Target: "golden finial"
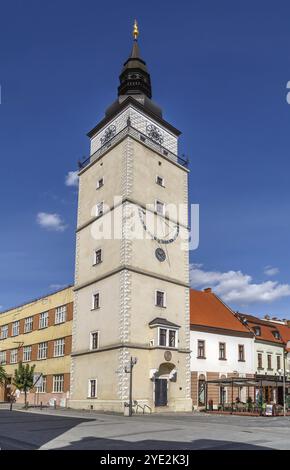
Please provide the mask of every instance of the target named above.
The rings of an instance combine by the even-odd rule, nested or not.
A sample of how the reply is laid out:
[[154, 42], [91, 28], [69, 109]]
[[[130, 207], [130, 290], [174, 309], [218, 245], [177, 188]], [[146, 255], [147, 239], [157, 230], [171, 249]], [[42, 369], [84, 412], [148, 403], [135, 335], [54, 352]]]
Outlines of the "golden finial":
[[133, 30], [133, 34], [134, 40], [137, 40], [139, 35], [139, 32], [137, 20], [135, 18]]

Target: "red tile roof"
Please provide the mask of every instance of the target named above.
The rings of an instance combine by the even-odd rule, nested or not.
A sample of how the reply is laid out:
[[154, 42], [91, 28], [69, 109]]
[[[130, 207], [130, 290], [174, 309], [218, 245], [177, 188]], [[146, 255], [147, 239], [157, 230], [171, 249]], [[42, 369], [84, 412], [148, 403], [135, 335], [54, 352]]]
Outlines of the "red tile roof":
[[[290, 327], [287, 325], [280, 324], [276, 323], [272, 323], [271, 321], [266, 322], [272, 325], [270, 326], [273, 326], [279, 331], [281, 336], [284, 343], [287, 344], [288, 341], [290, 341]], [[290, 349], [289, 347], [288, 350]]]
[[232, 310], [221, 301], [211, 290], [199, 291], [191, 289], [190, 292], [190, 322], [192, 326], [196, 325], [204, 327], [216, 328], [220, 329], [233, 331], [251, 335], [249, 328], [242, 323]]
[[[260, 339], [264, 341], [269, 341], [273, 343], [284, 344], [283, 337], [281, 333], [278, 328], [278, 325], [251, 315], [239, 313], [240, 318], [246, 320], [248, 325], [254, 333], [255, 331], [255, 327], [259, 327], [261, 331], [261, 335], [255, 335], [256, 339]], [[275, 339], [274, 332], [279, 333], [280, 337]]]

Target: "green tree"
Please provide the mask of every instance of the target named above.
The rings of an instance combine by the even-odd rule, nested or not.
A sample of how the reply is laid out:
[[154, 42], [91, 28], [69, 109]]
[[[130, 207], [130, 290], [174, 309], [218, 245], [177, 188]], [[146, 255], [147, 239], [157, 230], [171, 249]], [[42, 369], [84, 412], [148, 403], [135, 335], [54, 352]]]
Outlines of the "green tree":
[[28, 364], [24, 365], [21, 361], [18, 365], [18, 369], [15, 370], [13, 382], [14, 386], [21, 391], [23, 391], [25, 396], [25, 406], [27, 406], [27, 392], [32, 389], [34, 382], [34, 373], [35, 365], [31, 366]]
[[6, 383], [7, 377], [4, 367], [0, 364], [0, 385], [4, 385]]

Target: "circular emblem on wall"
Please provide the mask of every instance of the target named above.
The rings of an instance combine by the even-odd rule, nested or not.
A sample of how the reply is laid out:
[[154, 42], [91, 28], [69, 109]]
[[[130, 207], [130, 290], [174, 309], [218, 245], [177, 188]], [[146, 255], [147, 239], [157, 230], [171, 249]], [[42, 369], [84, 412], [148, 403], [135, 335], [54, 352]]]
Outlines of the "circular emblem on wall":
[[101, 144], [103, 145], [109, 141], [116, 133], [116, 126], [112, 124], [105, 130], [103, 136], [100, 140], [101, 140]]
[[162, 262], [165, 261], [166, 257], [165, 251], [161, 248], [160, 247], [155, 250], [155, 255], [158, 261]]
[[162, 134], [158, 128], [155, 125], [151, 124], [147, 124], [146, 129], [147, 134], [151, 139], [160, 144], [162, 144], [164, 139]]
[[172, 355], [171, 351], [165, 351], [164, 356], [164, 357], [166, 361], [170, 361], [172, 359]]

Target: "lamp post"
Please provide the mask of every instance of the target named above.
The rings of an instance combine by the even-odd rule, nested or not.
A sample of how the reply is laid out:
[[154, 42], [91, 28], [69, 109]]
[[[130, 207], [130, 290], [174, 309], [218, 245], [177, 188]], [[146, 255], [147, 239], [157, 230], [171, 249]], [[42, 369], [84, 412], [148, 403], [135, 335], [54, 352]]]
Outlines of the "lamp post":
[[280, 376], [283, 372], [283, 415], [285, 418], [286, 414], [286, 373], [288, 376], [289, 371], [290, 370], [286, 369], [286, 360], [288, 352], [287, 350], [283, 350], [283, 370], [281, 369], [277, 370]]
[[125, 366], [125, 373], [129, 373], [129, 416], [132, 416], [132, 384], [133, 374], [133, 370], [134, 364], [135, 366], [137, 362], [137, 358], [131, 356], [130, 359], [129, 365]]

